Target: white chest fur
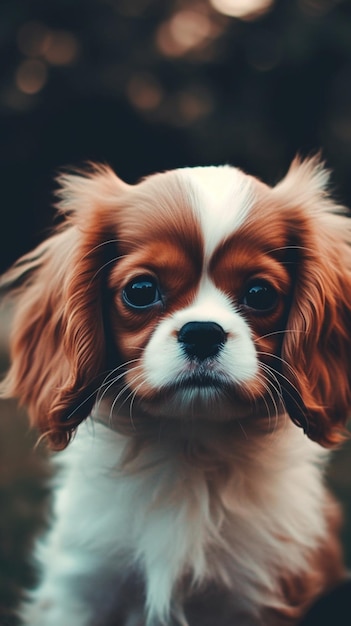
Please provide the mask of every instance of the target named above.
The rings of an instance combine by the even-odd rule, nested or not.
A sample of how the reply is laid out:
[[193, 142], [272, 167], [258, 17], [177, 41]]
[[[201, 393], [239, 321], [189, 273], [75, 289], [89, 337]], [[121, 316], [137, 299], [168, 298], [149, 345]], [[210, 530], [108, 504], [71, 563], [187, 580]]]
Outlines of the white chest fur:
[[42, 563], [56, 562], [56, 570], [69, 568], [71, 582], [88, 572], [97, 585], [103, 568], [109, 571], [136, 566], [143, 575], [146, 589], [146, 605], [150, 624], [156, 618], [167, 623], [167, 618], [179, 584], [184, 577], [195, 585], [213, 580], [235, 590], [237, 596], [253, 607], [276, 602], [276, 581], [283, 565], [284, 570], [298, 573], [307, 567], [306, 556], [321, 539], [326, 531], [322, 511], [324, 490], [320, 467], [326, 452], [311, 442], [287, 420], [284, 429], [265, 438], [247, 439], [244, 435], [230, 453], [230, 472], [221, 478], [213, 478], [200, 464], [192, 465], [191, 458], [184, 455], [181, 442], [157, 442], [144, 448], [128, 469], [120, 467], [128, 440], [100, 424], [84, 424], [70, 447], [58, 457], [61, 468], [55, 504], [56, 523], [40, 550]]

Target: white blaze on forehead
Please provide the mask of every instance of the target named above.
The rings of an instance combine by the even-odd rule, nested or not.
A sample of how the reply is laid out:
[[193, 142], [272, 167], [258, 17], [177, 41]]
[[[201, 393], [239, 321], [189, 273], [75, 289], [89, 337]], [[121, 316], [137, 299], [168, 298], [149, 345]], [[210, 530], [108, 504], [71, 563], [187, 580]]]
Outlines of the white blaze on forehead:
[[183, 187], [189, 203], [199, 220], [204, 237], [205, 253], [205, 260], [209, 259], [220, 243], [241, 226], [245, 220], [253, 204], [255, 196], [254, 183], [252, 178], [236, 168], [227, 165], [223, 166], [217, 166], [186, 168], [177, 170], [179, 180]]

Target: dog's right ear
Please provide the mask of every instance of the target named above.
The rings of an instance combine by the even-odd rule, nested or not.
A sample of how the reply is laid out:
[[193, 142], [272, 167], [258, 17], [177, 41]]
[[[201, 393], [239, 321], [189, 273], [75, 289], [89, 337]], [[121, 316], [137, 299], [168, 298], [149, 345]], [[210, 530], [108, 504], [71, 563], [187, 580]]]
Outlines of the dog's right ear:
[[346, 422], [350, 415], [351, 401], [351, 223], [348, 212], [334, 201], [328, 190], [329, 174], [317, 157], [303, 161], [295, 159], [287, 175], [277, 186], [273, 192], [280, 202], [283, 209], [282, 213], [288, 221], [290, 231], [294, 236], [294, 245], [297, 255], [295, 262], [295, 287], [282, 348], [283, 366], [282, 388], [287, 411], [294, 422], [303, 427], [306, 434], [313, 440], [327, 447], [332, 447], [343, 441], [347, 435]]
[[[118, 198], [127, 186], [109, 169], [99, 167], [86, 176], [66, 175], [60, 177], [60, 208], [67, 215], [64, 224], [33, 252], [24, 256], [5, 275], [1, 282], [2, 290], [13, 292], [16, 309], [10, 343], [11, 368], [1, 386], [2, 395], [6, 397], [18, 397], [21, 403], [27, 406], [32, 423], [47, 437], [51, 446], [58, 450], [66, 446], [78, 424], [89, 415], [101, 383], [106, 373], [105, 313], [103, 300], [105, 271], [118, 256], [116, 242], [118, 214]], [[111, 206], [115, 224], [111, 224]]]

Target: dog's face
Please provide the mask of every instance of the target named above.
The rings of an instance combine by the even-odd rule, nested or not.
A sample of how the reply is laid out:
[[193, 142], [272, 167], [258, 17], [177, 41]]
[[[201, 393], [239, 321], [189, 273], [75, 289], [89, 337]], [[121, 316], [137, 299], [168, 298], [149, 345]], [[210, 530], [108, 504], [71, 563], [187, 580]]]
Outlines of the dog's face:
[[96, 399], [108, 401], [112, 413], [134, 419], [199, 418], [218, 422], [288, 413], [311, 437], [328, 446], [337, 440], [351, 403], [349, 378], [351, 319], [350, 234], [348, 218], [334, 214], [336, 208], [325, 192], [326, 174], [317, 161], [295, 162], [284, 180], [273, 189], [232, 167], [182, 169], [153, 176], [132, 187], [121, 182], [110, 170], [97, 169], [88, 177], [63, 176], [61, 206], [69, 216], [66, 226], [8, 274], [10, 282], [25, 272], [31, 277], [21, 294], [21, 305], [14, 332], [12, 368], [5, 384], [12, 394], [18, 395], [28, 404], [36, 423], [48, 434], [56, 448], [64, 445], [73, 429], [88, 414]]
[[[134, 415], [138, 414], [138, 405], [151, 415], [163, 415], [167, 417], [197, 417], [216, 420], [233, 419], [258, 412], [262, 415], [279, 407], [279, 385], [276, 370], [282, 370], [276, 357], [280, 352], [292, 288], [296, 254], [287, 224], [275, 219], [273, 207], [263, 205], [269, 201], [266, 189], [254, 179], [230, 167], [187, 169], [155, 176], [127, 193], [126, 205], [120, 204], [120, 219], [116, 232], [119, 258], [109, 275], [108, 286], [113, 295], [111, 314], [113, 334], [122, 362], [128, 363], [123, 383], [134, 400]], [[120, 380], [119, 368], [115, 378]]]

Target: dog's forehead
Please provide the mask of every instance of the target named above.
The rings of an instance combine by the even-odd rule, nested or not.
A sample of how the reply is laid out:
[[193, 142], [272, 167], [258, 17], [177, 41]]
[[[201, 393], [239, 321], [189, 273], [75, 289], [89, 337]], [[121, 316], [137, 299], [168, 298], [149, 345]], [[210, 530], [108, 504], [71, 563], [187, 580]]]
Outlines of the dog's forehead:
[[185, 168], [176, 171], [180, 183], [184, 189], [184, 194], [188, 196], [189, 205], [196, 216], [199, 222], [203, 236], [205, 256], [208, 260], [222, 241], [239, 229], [247, 217], [254, 203], [256, 197], [254, 179], [236, 168], [229, 166], [213, 166], [209, 167]]
[[[138, 209], [138, 215], [134, 214], [137, 236], [149, 238], [150, 234], [156, 236], [173, 235], [182, 245], [187, 247], [196, 240], [201, 246], [204, 258], [208, 261], [222, 242], [237, 231], [247, 218], [257, 198], [258, 181], [230, 165], [178, 169], [148, 177], [133, 190], [134, 204]], [[133, 210], [128, 216], [127, 221], [133, 218]]]

